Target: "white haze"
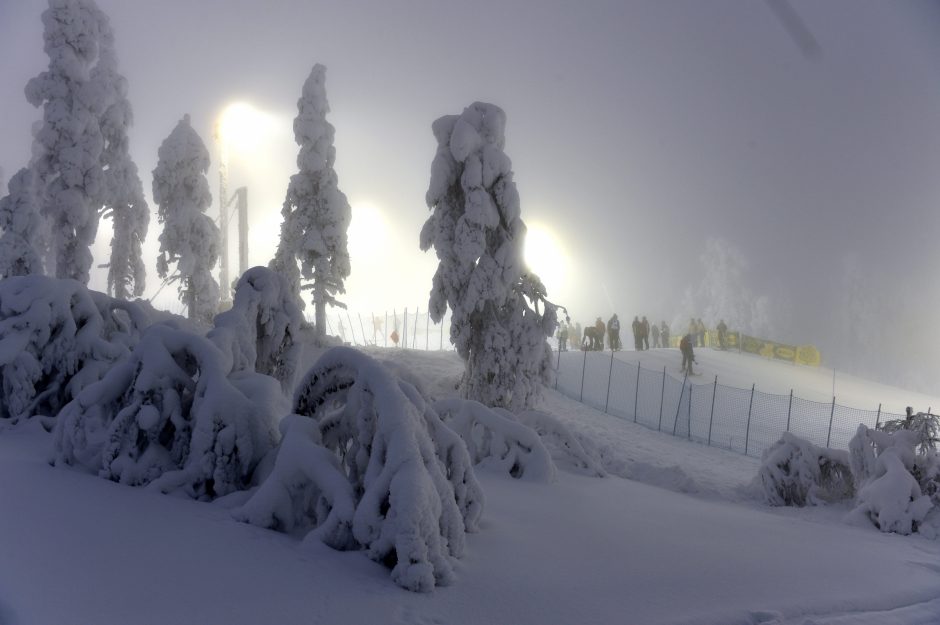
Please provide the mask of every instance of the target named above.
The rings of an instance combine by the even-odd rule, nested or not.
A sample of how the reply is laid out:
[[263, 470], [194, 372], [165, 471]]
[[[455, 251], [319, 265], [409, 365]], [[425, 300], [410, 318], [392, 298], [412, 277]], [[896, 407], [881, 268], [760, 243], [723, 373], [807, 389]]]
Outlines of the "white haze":
[[[265, 133], [249, 153], [231, 156], [229, 189], [247, 184], [251, 209], [250, 264], [266, 264], [273, 254], [288, 177], [297, 169], [291, 126], [304, 78], [315, 61], [328, 66], [329, 121], [336, 127], [336, 173], [353, 209], [352, 269], [345, 302], [361, 313], [426, 306], [436, 259], [417, 250], [418, 229], [429, 214], [424, 201], [435, 145], [429, 124], [478, 100], [493, 102], [507, 111], [506, 154], [512, 159], [524, 220], [550, 228], [568, 258], [567, 280], [548, 293], [582, 323], [614, 313], [688, 322], [684, 302], [692, 301], [698, 317], [710, 315], [702, 257], [710, 240], [721, 240], [745, 262], [735, 282], [761, 304], [770, 339], [819, 345], [826, 365], [935, 393], [940, 387], [940, 366], [930, 347], [940, 342], [934, 269], [940, 261], [934, 246], [940, 195], [940, 94], [937, 88], [940, 14], [935, 4], [791, 0], [819, 47], [819, 54], [805, 56], [765, 2], [635, 2], [481, 4], [473, 13], [447, 4], [351, 2], [325, 8], [294, 1], [255, 5], [214, 1], [143, 3], [100, 0], [114, 27], [120, 71], [127, 77], [135, 121], [129, 144], [153, 212], [150, 184], [159, 144], [186, 112], [218, 164], [212, 138], [214, 120], [230, 102], [249, 102], [269, 117]], [[30, 126], [42, 116], [22, 96], [25, 83], [44, 69], [40, 0], [0, 4], [0, 165], [7, 181], [30, 158]], [[154, 266], [160, 227], [153, 218], [146, 245], [148, 297], [160, 287]], [[107, 260], [111, 224], [101, 223], [94, 264]], [[167, 287], [154, 302], [180, 311], [173, 287]], [[92, 287], [105, 288], [106, 271], [93, 269]], [[209, 181], [218, 202], [215, 173]]]

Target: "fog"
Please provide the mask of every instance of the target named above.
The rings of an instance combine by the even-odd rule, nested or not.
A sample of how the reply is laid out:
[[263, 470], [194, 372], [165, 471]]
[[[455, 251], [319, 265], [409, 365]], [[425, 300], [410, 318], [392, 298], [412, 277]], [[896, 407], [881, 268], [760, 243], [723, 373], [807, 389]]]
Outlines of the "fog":
[[[128, 79], [135, 119], [130, 142], [149, 199], [158, 146], [186, 112], [217, 160], [212, 140], [215, 121], [227, 104], [245, 101], [266, 115], [265, 131], [253, 146], [230, 157], [230, 188], [249, 187], [252, 264], [267, 264], [276, 244], [279, 212], [297, 151], [290, 128], [303, 82], [315, 62], [324, 63], [336, 140], [338, 181], [353, 207], [352, 264], [345, 300], [353, 311], [376, 312], [407, 306], [425, 308], [436, 259], [418, 250], [418, 231], [429, 213], [424, 201], [435, 144], [430, 122], [481, 99], [501, 106], [508, 115], [506, 153], [512, 158], [525, 221], [553, 235], [563, 264], [547, 282], [551, 296], [583, 324], [616, 312], [628, 322], [636, 314], [681, 325], [705, 313], [719, 293], [762, 303], [761, 331], [782, 342], [819, 345], [826, 365], [916, 389], [940, 393], [940, 360], [932, 353], [939, 342], [936, 235], [940, 226], [940, 7], [934, 2], [790, 1], [805, 31], [795, 31], [775, 2], [738, 1], [444, 2], [298, 2], [97, 0], [114, 26], [121, 71]], [[32, 124], [42, 116], [23, 97], [23, 85], [46, 67], [40, 18], [45, 2], [0, 0], [0, 162], [4, 183], [30, 159]], [[702, 260], [709, 248], [733, 259], [733, 276], [717, 281]], [[161, 286], [153, 264], [160, 227], [153, 217], [147, 244], [149, 298]], [[95, 262], [106, 262], [109, 226], [101, 224]], [[181, 309], [170, 286], [154, 301]], [[104, 288], [104, 270], [91, 283]], [[218, 200], [215, 169], [209, 179]]]

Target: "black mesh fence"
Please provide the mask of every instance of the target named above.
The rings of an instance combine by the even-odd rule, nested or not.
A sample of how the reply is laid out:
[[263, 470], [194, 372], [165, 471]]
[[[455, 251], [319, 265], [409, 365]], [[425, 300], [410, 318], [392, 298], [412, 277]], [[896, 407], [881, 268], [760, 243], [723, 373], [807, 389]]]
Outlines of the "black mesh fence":
[[720, 447], [758, 457], [778, 440], [783, 432], [789, 431], [819, 446], [845, 449], [861, 423], [872, 428], [878, 423], [904, 417], [897, 414], [842, 406], [837, 401], [821, 402], [802, 399], [791, 394], [779, 395], [721, 385], [716, 378], [712, 383], [692, 382], [691, 378], [676, 378], [664, 369], [651, 369], [619, 360], [608, 352], [564, 352], [558, 359], [557, 390], [594, 408], [648, 427], [708, 445]]

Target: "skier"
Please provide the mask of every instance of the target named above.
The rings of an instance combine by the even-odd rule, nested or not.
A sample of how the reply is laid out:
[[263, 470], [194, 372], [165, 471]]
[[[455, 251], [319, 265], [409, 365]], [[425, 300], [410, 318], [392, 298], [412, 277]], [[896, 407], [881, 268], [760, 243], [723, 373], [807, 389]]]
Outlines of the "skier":
[[726, 341], [727, 327], [722, 318], [717, 326], [719, 349], [723, 350], [726, 349]]
[[652, 343], [652, 347], [657, 348], [661, 347], [660, 340], [660, 333], [659, 326], [655, 323], [651, 325]]
[[634, 338], [635, 347], [635, 351], [641, 351], [641, 323], [636, 315], [632, 323], [632, 327]]
[[666, 348], [670, 348], [670, 331], [669, 327], [665, 321], [662, 321], [660, 331], [660, 340], [662, 347]]
[[692, 365], [695, 360], [693, 348], [693, 335], [690, 333], [684, 336], [681, 340], [679, 346], [683, 358], [681, 370], [683, 372], [687, 375], [695, 375], [692, 369]]
[[647, 316], [643, 316], [641, 323], [641, 337], [642, 349], [647, 350], [649, 349], [649, 343], [650, 325], [646, 317]]
[[620, 334], [620, 324], [616, 312], [609, 320], [607, 324], [608, 340], [611, 350], [614, 351], [619, 350], [621, 347], [619, 332]]

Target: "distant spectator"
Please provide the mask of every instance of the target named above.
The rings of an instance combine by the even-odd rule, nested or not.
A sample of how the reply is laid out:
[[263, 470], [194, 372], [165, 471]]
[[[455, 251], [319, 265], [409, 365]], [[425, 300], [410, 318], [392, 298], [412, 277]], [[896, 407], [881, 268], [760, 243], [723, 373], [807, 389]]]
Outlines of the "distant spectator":
[[726, 350], [726, 343], [727, 327], [722, 318], [716, 328], [717, 329], [719, 349]]
[[562, 322], [559, 327], [558, 337], [559, 345], [559, 351], [567, 351], [568, 335], [568, 326]]
[[697, 329], [697, 347], [705, 347], [705, 342], [706, 328], [701, 318], [699, 318], [696, 323]]
[[632, 329], [634, 337], [634, 347], [635, 351], [641, 351], [641, 323], [638, 316], [635, 317], [632, 323]]
[[662, 347], [666, 348], [670, 348], [670, 329], [666, 322], [662, 320], [660, 330], [660, 340]]
[[641, 339], [642, 349], [647, 350], [649, 349], [649, 343], [650, 325], [646, 317], [647, 316], [643, 316], [641, 323]]
[[660, 333], [659, 326], [654, 323], [651, 327], [651, 334], [652, 340], [651, 344], [653, 348], [657, 348], [661, 347], [660, 340]]
[[607, 324], [608, 340], [609, 345], [612, 351], [618, 350], [621, 348], [620, 337], [620, 323], [616, 312], [609, 320]]

